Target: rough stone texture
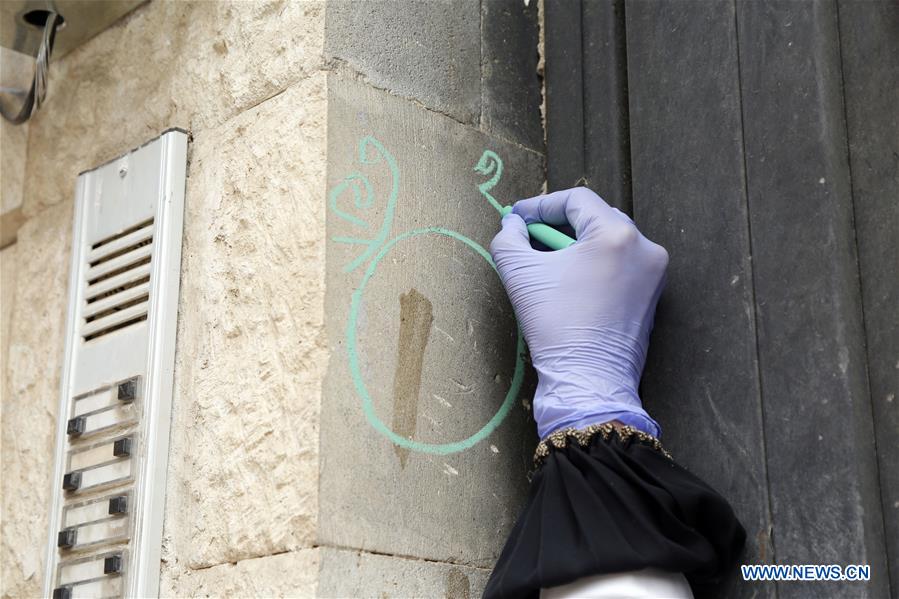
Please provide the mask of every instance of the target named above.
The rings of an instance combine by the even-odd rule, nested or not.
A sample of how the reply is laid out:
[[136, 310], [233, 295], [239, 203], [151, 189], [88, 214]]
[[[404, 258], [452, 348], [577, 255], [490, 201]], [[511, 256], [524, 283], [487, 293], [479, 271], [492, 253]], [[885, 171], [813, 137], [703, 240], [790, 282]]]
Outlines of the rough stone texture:
[[160, 597], [315, 597], [320, 555], [320, 549], [304, 549], [295, 551], [240, 561], [235, 564], [224, 564], [199, 570], [176, 572], [164, 569], [160, 589]]
[[29, 158], [26, 169], [24, 211], [28, 216], [72, 196], [76, 175], [137, 146], [168, 128], [179, 126], [196, 134], [252, 107], [320, 69], [324, 26], [324, 1], [278, 1], [242, 2], [149, 2], [53, 65], [47, 104], [30, 124]]
[[[321, 549], [314, 548], [318, 521], [319, 409], [328, 350], [324, 327], [326, 86], [323, 72], [324, 2], [150, 2], [55, 64], [47, 105], [29, 126], [22, 192], [27, 221], [13, 250], [15, 273], [3, 266], [3, 284], [13, 275], [8, 361], [4, 357], [3, 438], [3, 498], [3, 596], [39, 595], [46, 528], [45, 510], [22, 510], [22, 505], [47, 505], [62, 351], [72, 200], [77, 173], [117, 156], [174, 126], [191, 131], [172, 436], [163, 549], [162, 594], [166, 596], [315, 596]], [[395, 528], [387, 537], [399, 553], [435, 553], [447, 559], [491, 565], [523, 498], [534, 437], [527, 401], [529, 380], [499, 431], [461, 456], [439, 457], [401, 452], [362, 425], [350, 430], [352, 455], [339, 447], [322, 462], [333, 479], [352, 479], [380, 493], [372, 513], [390, 511], [369, 530], [351, 520], [343, 531], [336, 520], [347, 506], [339, 489], [332, 497], [331, 534], [359, 547], [368, 546], [369, 532]], [[397, 225], [444, 224], [486, 246], [498, 226], [498, 217], [476, 190], [486, 178], [471, 170], [485, 147], [501, 153], [508, 171], [496, 192], [504, 202], [540, 191], [543, 157], [512, 143], [500, 142], [422, 107], [430, 102], [427, 90], [410, 89], [406, 101], [360, 85], [343, 97], [342, 140], [354, 136], [353, 119], [370, 119], [387, 141], [403, 140], [402, 160], [414, 160]], [[414, 421], [425, 439], [470, 434], [493, 414], [509, 381], [514, 325], [504, 292], [486, 261], [454, 242], [442, 239], [422, 253], [447, 278], [473, 277], [469, 286], [422, 285], [435, 311], [430, 344], [454, 349], [452, 356], [427, 354], [422, 363], [429, 381], [436, 370], [465, 374], [472, 380], [439, 380], [458, 396], [453, 412], [434, 398]], [[528, 78], [532, 56], [509, 72], [493, 71], [479, 53], [483, 19], [503, 24], [485, 55], [493, 65], [528, 45], [514, 26], [523, 18], [524, 36], [536, 35], [532, 8], [466, 1], [419, 4], [419, 37], [398, 33], [397, 71], [430, 76], [435, 72], [464, 97], [457, 119], [478, 123], [517, 143], [536, 145], [533, 87], [515, 88], [516, 77]], [[480, 594], [489, 570], [328, 549], [331, 560], [322, 577], [341, 571], [348, 594], [395, 589], [402, 595], [466, 597]], [[345, 442], [343, 412], [356, 408], [355, 398], [346, 394], [331, 415], [331, 440]], [[451, 44], [422, 51], [428, 32], [459, 35]], [[385, 297], [385, 316], [392, 324], [401, 289]], [[508, 87], [482, 95], [482, 76]], [[448, 314], [464, 311], [472, 317], [451, 329]], [[424, 25], [441, 13], [453, 27]], [[443, 334], [466, 338], [465, 344], [433, 340]], [[341, 174], [354, 148], [342, 144]], [[529, 106], [526, 118], [514, 110], [520, 100]], [[410, 62], [414, 56], [430, 57], [431, 66]], [[410, 522], [394, 526], [405, 511]], [[373, 30], [365, 23], [353, 36]]]
[[521, 144], [529, 148], [542, 152], [544, 148], [543, 129], [539, 112], [542, 99], [542, 88], [538, 72], [538, 47], [539, 30], [537, 1], [527, 3], [522, 0], [490, 0], [481, 2], [481, 92], [481, 129]]
[[[121, 154], [174, 126], [193, 132], [188, 185], [174, 421], [163, 572], [172, 595], [199, 594], [215, 567], [193, 577], [189, 570], [312, 545], [316, 512], [319, 387], [325, 364], [322, 338], [325, 96], [321, 54], [324, 25], [324, 2], [275, 2], [150, 2], [54, 65], [48, 103], [30, 124], [23, 193], [26, 222], [15, 250], [17, 267], [3, 399], [3, 481], [12, 491], [3, 494], [3, 593], [12, 596], [39, 595], [46, 526], [45, 509], [22, 511], [19, 505], [46, 506], [62, 351], [72, 203], [77, 173]], [[316, 569], [313, 558], [302, 557], [312, 565], [295, 574], [296, 588], [309, 588], [303, 580]]]
[[330, 0], [327, 7], [325, 52], [328, 58], [346, 62], [353, 70], [362, 74], [372, 85], [421, 102], [430, 108], [467, 123], [476, 123], [480, 112], [481, 83], [480, 78], [480, 33], [479, 0], [437, 1], [415, 0], [359, 2], [354, 0]]
[[6, 365], [8, 360], [9, 333], [11, 324], [18, 256], [17, 245], [12, 245], [0, 251], [0, 371], [3, 375], [3, 379], [0, 383], [0, 390], [4, 395], [8, 392], [6, 388]]
[[316, 523], [318, 460], [318, 418], [320, 386], [325, 367], [323, 324], [325, 120], [325, 75], [316, 75], [224, 124], [197, 134], [193, 142], [187, 190], [172, 443], [165, 533], [169, 552], [180, 567], [198, 568], [312, 545]]
[[0, 208], [3, 215], [22, 206], [22, 191], [27, 141], [28, 127], [27, 123], [19, 126], [11, 124], [4, 119], [0, 118]]
[[[384, 222], [392, 181], [385, 159], [360, 165], [357, 152], [361, 138], [374, 135], [394, 157], [399, 171], [398, 198], [384, 241], [417, 229], [436, 226], [463, 234], [482, 247], [488, 246], [499, 225], [499, 215], [478, 190], [492, 176], [473, 170], [486, 148], [495, 151], [505, 162], [504, 174], [493, 192], [504, 204], [539, 192], [542, 181], [542, 156], [512, 144], [500, 142], [448, 118], [356, 82], [329, 75], [328, 183], [331, 190], [355, 170], [369, 177], [374, 197], [368, 210], [348, 192], [329, 200], [326, 317], [331, 357], [322, 408], [321, 543], [486, 567], [492, 566], [526, 494], [526, 477], [537, 435], [527, 404], [532, 391], [527, 384], [518, 392], [507, 418], [486, 438], [466, 449], [440, 455], [401, 448], [379, 433], [367, 419], [351, 376], [346, 330], [351, 299], [372, 259], [347, 272], [346, 267], [365, 251], [365, 245], [338, 243], [336, 237], [373, 238]], [[399, 436], [433, 444], [459, 442], [474, 434], [497, 414], [510, 386], [516, 353], [514, 317], [501, 283], [487, 260], [457, 239], [431, 232], [404, 238], [386, 252], [366, 286], [359, 313], [358, 348], [360, 371], [378, 418]], [[360, 224], [340, 218], [334, 207], [350, 212]], [[376, 161], [377, 152], [369, 146], [366, 157]], [[405, 370], [413, 367], [421, 370], [414, 377]]]
[[370, 84], [490, 133], [541, 152], [544, 145], [539, 111], [541, 92], [538, 70], [538, 37], [537, 2], [526, 3], [521, 0], [379, 0], [364, 2], [353, 0], [328, 0], [325, 52], [333, 69], [358, 77]]
[[491, 570], [391, 556], [380, 555], [362, 552], [323, 547], [321, 551], [321, 568], [319, 576], [318, 596], [326, 598], [363, 597], [376, 597], [380, 599], [415, 597], [445, 597], [449, 599], [468, 599], [481, 596]]
[[[9, 249], [3, 252], [3, 303], [11, 297], [11, 305], [3, 310], [4, 314], [9, 310], [9, 337], [2, 341], [8, 352], [8, 360], [4, 358], [2, 412], [2, 462], [0, 466], [2, 530], [0, 540], [1, 596], [6, 597], [39, 596], [47, 527], [50, 484], [61, 371], [71, 235], [71, 202], [44, 211], [22, 227], [12, 256]], [[6, 261], [10, 256], [14, 261], [14, 283]]]

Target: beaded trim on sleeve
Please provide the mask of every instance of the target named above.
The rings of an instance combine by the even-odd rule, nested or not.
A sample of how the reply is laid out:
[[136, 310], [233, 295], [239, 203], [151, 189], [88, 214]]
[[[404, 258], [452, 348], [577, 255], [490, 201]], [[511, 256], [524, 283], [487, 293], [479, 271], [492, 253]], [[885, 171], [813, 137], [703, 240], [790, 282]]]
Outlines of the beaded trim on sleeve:
[[617, 435], [621, 441], [625, 442], [632, 438], [648, 445], [669, 459], [673, 459], [669, 452], [662, 447], [661, 443], [657, 438], [629, 425], [617, 426], [607, 422], [600, 424], [595, 424], [579, 429], [571, 427], [560, 429], [552, 433], [538, 444], [534, 456], [534, 467], [539, 467], [550, 452], [550, 446], [559, 449], [564, 448], [572, 440], [582, 447], [587, 445], [596, 434], [601, 434], [605, 441], [613, 434]]

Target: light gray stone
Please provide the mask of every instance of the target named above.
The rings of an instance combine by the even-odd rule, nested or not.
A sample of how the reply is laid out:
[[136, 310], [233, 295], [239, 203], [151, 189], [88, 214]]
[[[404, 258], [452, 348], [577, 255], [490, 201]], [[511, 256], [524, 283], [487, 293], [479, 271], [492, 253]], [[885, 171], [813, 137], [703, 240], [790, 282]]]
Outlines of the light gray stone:
[[319, 74], [224, 124], [197, 135], [192, 148], [187, 189], [172, 439], [165, 530], [167, 550], [192, 569], [311, 546], [314, 541], [317, 515], [318, 419], [321, 386], [326, 360], [323, 326], [324, 269], [325, 75]]
[[[529, 410], [530, 382], [513, 395], [509, 414], [490, 435], [467, 449], [438, 454], [399, 447], [376, 428], [374, 417], [401, 437], [428, 444], [461, 443], [484, 427], [502, 408], [516, 365], [516, 323], [504, 290], [489, 261], [464, 242], [438, 232], [408, 232], [436, 226], [466, 236], [473, 244], [485, 249], [499, 227], [500, 216], [478, 189], [491, 175], [473, 170], [486, 149], [496, 152], [506, 165], [494, 192], [503, 204], [540, 192], [543, 156], [490, 138], [455, 121], [356, 82], [329, 76], [328, 184], [332, 192], [347, 175], [357, 171], [369, 178], [374, 197], [369, 208], [356, 208], [351, 190], [329, 200], [327, 253], [326, 326], [331, 355], [323, 400], [320, 540], [326, 544], [488, 567], [496, 558], [524, 498], [536, 435]], [[366, 135], [377, 139], [396, 160], [398, 191], [394, 215], [380, 244], [340, 243], [339, 237], [378, 238], [392, 186], [389, 163], [371, 143], [365, 147], [368, 164], [359, 164], [359, 143]], [[358, 373], [372, 399], [368, 418], [350, 364], [348, 321], [352, 299], [369, 267], [373, 273], [361, 291], [357, 327]], [[346, 269], [367, 251], [371, 254], [350, 271]], [[373, 268], [374, 251], [384, 254]], [[335, 207], [356, 220], [341, 218]]]
[[317, 596], [316, 589], [320, 550], [315, 547], [252, 559], [243, 560], [233, 564], [223, 564], [199, 570], [180, 570], [173, 568], [164, 569], [160, 587], [160, 597], [284, 597], [303, 598]]
[[352, 0], [329, 0], [327, 8], [325, 54], [329, 59], [344, 62], [372, 85], [421, 102], [426, 106], [463, 122], [477, 124], [481, 108], [480, 20], [478, 0], [378, 0], [367, 2]]
[[480, 596], [489, 576], [488, 570], [393, 556], [377, 555], [363, 552], [321, 547], [321, 569], [319, 574], [318, 597], [337, 598], [354, 597], [358, 598], [375, 597], [379, 599], [425, 597], [444, 597], [448, 599], [467, 599]]
[[0, 151], [0, 214], [5, 215], [14, 210], [21, 208], [22, 202], [22, 192], [27, 144], [28, 124], [18, 125], [11, 124], [4, 119], [0, 118], [0, 139], [2, 139], [2, 151]]
[[[0, 484], [0, 597], [40, 596], [47, 534], [56, 422], [59, 398], [59, 380], [62, 367], [71, 234], [72, 203], [65, 203], [46, 210], [26, 223], [20, 230], [13, 255], [8, 248], [3, 253], [3, 302], [11, 301], [3, 311], [9, 322], [3, 326], [9, 337], [2, 340], [6, 355], [3, 360], [1, 413]], [[15, 269], [14, 282], [10, 282], [10, 268]]]

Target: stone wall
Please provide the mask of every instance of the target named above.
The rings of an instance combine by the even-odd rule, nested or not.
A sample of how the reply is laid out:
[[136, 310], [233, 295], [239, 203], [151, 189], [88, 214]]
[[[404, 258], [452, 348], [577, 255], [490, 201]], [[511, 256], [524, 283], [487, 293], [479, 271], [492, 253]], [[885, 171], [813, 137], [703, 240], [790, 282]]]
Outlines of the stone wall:
[[[528, 400], [530, 376], [511, 395], [495, 430], [462, 452], [441, 457], [399, 447], [363, 422], [356, 389], [338, 384], [347, 359], [341, 339], [354, 278], [338, 276], [345, 257], [330, 238], [340, 234], [327, 195], [352, 166], [357, 144], [366, 134], [384, 140], [402, 172], [394, 234], [419, 226], [446, 226], [485, 248], [500, 220], [479, 187], [494, 173], [473, 170], [485, 149], [505, 160], [505, 173], [494, 191], [502, 204], [539, 191], [543, 180], [543, 142], [537, 62], [537, 3], [517, 0], [353, 3], [341, 1], [172, 2], [153, 0], [52, 65], [48, 102], [19, 135], [28, 145], [16, 177], [3, 172], [3, 191], [21, 189], [19, 240], [0, 253], [2, 272], [2, 597], [40, 594], [47, 516], [48, 497], [62, 355], [74, 189], [76, 176], [176, 126], [190, 131], [189, 157], [172, 427], [160, 592], [167, 596], [478, 596], [523, 495], [534, 434]], [[384, 334], [384, 352], [370, 363], [378, 414], [404, 435], [426, 442], [453, 441], [477, 431], [503, 403], [519, 360], [510, 309], [490, 263], [449, 239], [392, 255], [412, 261], [375, 283], [366, 301], [380, 317], [363, 335]], [[399, 296], [415, 283], [433, 310], [430, 348], [421, 346], [418, 362], [427, 379], [420, 391], [405, 383], [393, 402], [390, 374], [404, 355], [398, 346]], [[435, 390], [458, 379], [457, 397]]]
[[[173, 424], [166, 513], [162, 593], [173, 596], [204, 594], [313, 595], [317, 569], [317, 550], [312, 548], [316, 528], [319, 388], [325, 361], [322, 327], [326, 101], [322, 54], [324, 2], [175, 2], [151, 1], [51, 66], [49, 100], [27, 127], [27, 157], [22, 178], [7, 175], [8, 126], [3, 128], [3, 192], [22, 187], [21, 209], [26, 219], [15, 244], [2, 251], [3, 412], [2, 597], [36, 596], [40, 593], [47, 518], [48, 498], [62, 356], [74, 190], [77, 174], [125, 152], [175, 126], [191, 133], [187, 190]], [[295, 573], [282, 575], [288, 562]]]
[[544, 179], [538, 44], [538, 3], [519, 0], [478, 0], [378, 2], [328, 1], [325, 49], [328, 65], [328, 184], [325, 321], [330, 358], [322, 399], [319, 545], [323, 546], [318, 593], [325, 597], [368, 596], [479, 596], [525, 497], [536, 433], [529, 406], [533, 382], [518, 342], [512, 309], [486, 251], [501, 219], [490, 199], [504, 205], [540, 192]]

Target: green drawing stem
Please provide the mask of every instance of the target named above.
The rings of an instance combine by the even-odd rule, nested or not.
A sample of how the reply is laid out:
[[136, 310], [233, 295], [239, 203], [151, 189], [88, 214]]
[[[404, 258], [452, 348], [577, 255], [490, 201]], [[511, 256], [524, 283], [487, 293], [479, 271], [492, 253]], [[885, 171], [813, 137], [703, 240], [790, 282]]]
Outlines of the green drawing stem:
[[[576, 240], [561, 232], [543, 223], [533, 223], [527, 225], [527, 229], [530, 236], [553, 250], [560, 250], [568, 247], [573, 244]], [[512, 206], [507, 206], [501, 209], [502, 217], [512, 212]]]
[[[473, 170], [483, 175], [493, 175], [489, 180], [482, 183], [478, 186], [481, 193], [496, 210], [503, 216], [513, 211], [511, 206], [503, 207], [490, 192], [497, 184], [502, 176], [503, 168], [503, 163], [499, 155], [490, 150], [485, 150]], [[533, 223], [526, 226], [531, 237], [541, 242], [548, 247], [554, 250], [564, 249], [573, 244], [576, 240], [553, 228], [543, 223]]]

